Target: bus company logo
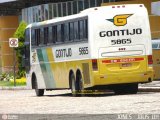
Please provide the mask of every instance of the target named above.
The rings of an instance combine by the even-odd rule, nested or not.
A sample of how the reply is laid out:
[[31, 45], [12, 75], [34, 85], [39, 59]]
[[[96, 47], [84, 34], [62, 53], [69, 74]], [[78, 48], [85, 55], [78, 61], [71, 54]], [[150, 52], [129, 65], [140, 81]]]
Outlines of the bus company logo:
[[128, 18], [132, 15], [134, 14], [120, 14], [122, 15], [117, 15], [112, 18], [114, 19], [105, 19], [111, 22], [114, 22], [112, 23], [116, 26], [125, 26], [127, 23], [127, 18]]
[[18, 115], [11, 115], [3, 114], [2, 116], [2, 120], [18, 120]]
[[5, 114], [2, 115], [2, 120], [7, 120], [8, 118], [9, 117]]

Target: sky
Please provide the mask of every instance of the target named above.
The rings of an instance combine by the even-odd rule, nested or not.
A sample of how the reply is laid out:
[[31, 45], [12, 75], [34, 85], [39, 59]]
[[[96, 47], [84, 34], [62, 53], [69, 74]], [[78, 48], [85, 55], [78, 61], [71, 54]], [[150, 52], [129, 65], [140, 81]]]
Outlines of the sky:
[[17, 1], [15, 0], [0, 0], [0, 4], [1, 3], [12, 1]]

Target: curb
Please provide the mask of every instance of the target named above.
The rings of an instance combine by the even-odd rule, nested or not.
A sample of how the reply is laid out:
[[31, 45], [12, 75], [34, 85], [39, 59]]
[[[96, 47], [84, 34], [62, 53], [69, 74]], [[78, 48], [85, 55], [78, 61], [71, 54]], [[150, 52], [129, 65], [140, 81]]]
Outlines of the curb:
[[138, 90], [140, 92], [160, 92], [160, 87], [139, 87]]
[[19, 86], [21, 87], [17, 86], [19, 87], [0, 87], [0, 90], [26, 90], [30, 90], [26, 88], [28, 87], [24, 86]]
[[[160, 87], [139, 87], [138, 90], [138, 92], [160, 92]], [[0, 87], [0, 90], [31, 90], [29, 89], [25, 86], [19, 86], [17, 87]]]

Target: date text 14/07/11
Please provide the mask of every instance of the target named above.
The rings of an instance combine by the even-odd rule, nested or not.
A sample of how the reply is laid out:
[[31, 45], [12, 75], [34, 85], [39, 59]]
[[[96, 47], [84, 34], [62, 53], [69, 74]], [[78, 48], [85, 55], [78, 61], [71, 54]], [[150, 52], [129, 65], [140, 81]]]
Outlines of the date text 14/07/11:
[[133, 120], [131, 119], [138, 120], [159, 120], [160, 119], [160, 115], [158, 114], [118, 114], [117, 119], [120, 120]]

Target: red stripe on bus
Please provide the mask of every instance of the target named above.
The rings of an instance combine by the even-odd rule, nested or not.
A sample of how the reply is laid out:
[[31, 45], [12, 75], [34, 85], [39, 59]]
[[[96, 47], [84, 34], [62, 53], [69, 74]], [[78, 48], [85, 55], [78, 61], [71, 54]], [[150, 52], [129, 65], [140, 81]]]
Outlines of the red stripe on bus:
[[102, 60], [102, 63], [115, 63], [128, 62], [141, 61], [145, 59], [143, 58], [125, 58], [121, 59], [117, 59], [107, 60]]

